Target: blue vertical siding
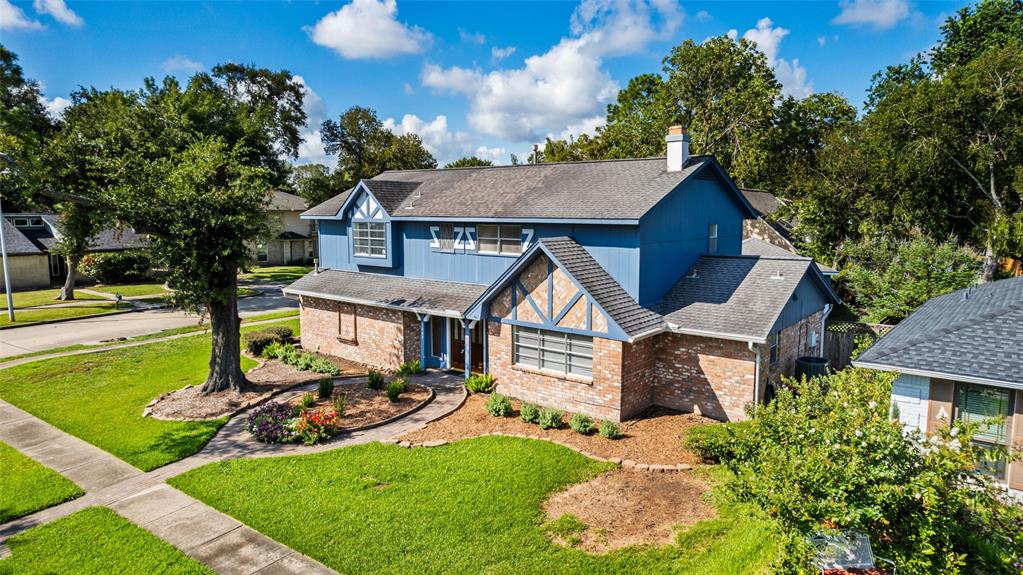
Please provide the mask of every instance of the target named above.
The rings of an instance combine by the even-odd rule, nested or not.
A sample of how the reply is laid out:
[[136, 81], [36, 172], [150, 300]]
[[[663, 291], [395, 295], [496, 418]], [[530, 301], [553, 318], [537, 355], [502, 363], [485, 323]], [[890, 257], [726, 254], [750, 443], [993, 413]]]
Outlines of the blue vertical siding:
[[639, 303], [646, 305], [659, 301], [695, 261], [701, 255], [708, 252], [708, 224], [716, 223], [718, 227], [717, 254], [735, 255], [741, 253], [744, 212], [737, 198], [718, 180], [694, 179], [687, 181], [667, 196], [642, 218], [639, 228], [641, 253], [638, 272], [639, 286]]
[[812, 275], [812, 271], [808, 270], [801, 279], [775, 324], [772, 332], [781, 330], [797, 323], [803, 319], [823, 309], [829, 300], [824, 290]]

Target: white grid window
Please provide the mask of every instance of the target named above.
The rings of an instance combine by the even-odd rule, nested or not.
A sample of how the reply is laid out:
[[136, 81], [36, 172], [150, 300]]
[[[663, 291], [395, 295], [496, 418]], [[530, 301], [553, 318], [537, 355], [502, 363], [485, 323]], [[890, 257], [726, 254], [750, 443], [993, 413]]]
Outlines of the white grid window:
[[780, 331], [776, 331], [771, 335], [770, 346], [769, 350], [770, 350], [769, 356], [770, 364], [773, 365], [778, 364], [779, 356]]
[[717, 252], [718, 236], [718, 224], [714, 223], [708, 225], [708, 253], [712, 254]]
[[385, 224], [381, 223], [363, 222], [355, 222], [353, 225], [353, 243], [355, 256], [364, 257], [385, 258], [387, 254], [386, 247], [386, 233]]
[[517, 326], [513, 330], [513, 363], [520, 365], [588, 378], [592, 378], [593, 344], [593, 337]]
[[481, 224], [477, 226], [478, 238], [478, 251], [482, 253], [493, 253], [513, 255], [519, 255], [521, 251], [521, 239], [522, 229], [520, 225], [503, 225]]

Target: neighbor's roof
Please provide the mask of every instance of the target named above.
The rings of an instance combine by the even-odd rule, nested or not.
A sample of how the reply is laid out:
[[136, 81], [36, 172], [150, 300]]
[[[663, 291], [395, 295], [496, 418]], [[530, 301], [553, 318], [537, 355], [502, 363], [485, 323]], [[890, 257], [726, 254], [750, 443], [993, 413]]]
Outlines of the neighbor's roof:
[[[378, 198], [383, 208], [393, 217], [545, 218], [562, 219], [638, 220], [684, 180], [717, 163], [711, 156], [692, 156], [682, 171], [668, 173], [664, 158], [594, 161], [529, 165], [396, 171], [388, 171], [363, 182]], [[306, 217], [334, 217], [355, 187], [305, 212]], [[748, 209], [751, 216], [756, 215], [740, 193], [735, 196]]]
[[[702, 256], [675, 285], [655, 308], [675, 331], [697, 335], [715, 336], [764, 343], [797, 286], [807, 272], [816, 273], [811, 267], [812, 259], [791, 255], [784, 257], [726, 256]], [[837, 298], [821, 277], [822, 287], [836, 303]]]
[[611, 275], [581, 246], [570, 237], [555, 237], [538, 240], [564, 271], [573, 277], [579, 284], [625, 333], [631, 337], [640, 335], [662, 327], [665, 323], [660, 315], [639, 305]]
[[778, 211], [782, 206], [782, 202], [774, 195], [765, 191], [746, 188], [739, 188], [746, 199], [758, 213], [758, 215], [762, 217], [771, 215]]
[[8, 254], [13, 256], [18, 255], [38, 255], [43, 253], [43, 249], [22, 232], [26, 230], [19, 229], [10, 221], [5, 217], [0, 219], [5, 247]]
[[884, 336], [853, 362], [856, 366], [887, 370], [919, 375], [982, 383], [1005, 384], [1023, 389], [1023, 277], [1015, 277], [960, 290], [929, 300]]
[[[53, 249], [59, 238], [59, 214], [25, 214], [5, 214], [3, 221], [3, 231], [8, 253], [12, 255], [29, 255], [46, 253]], [[90, 242], [89, 252], [112, 251], [145, 247], [148, 243], [148, 238], [144, 235], [136, 233], [133, 229], [125, 227], [121, 229], [113, 228], [102, 229]], [[27, 215], [42, 218], [44, 226], [28, 228], [17, 228], [7, 218], [22, 217]]]
[[296, 195], [279, 190], [273, 190], [271, 200], [268, 209], [272, 211], [302, 211], [306, 210], [308, 206], [306, 201], [302, 198]]
[[[742, 241], [742, 254], [747, 255], [769, 257], [790, 257], [794, 255], [799, 255], [784, 248], [757, 238], [748, 238]], [[834, 275], [839, 272], [835, 269], [817, 262], [815, 262], [822, 274], [827, 275]]]
[[411, 278], [402, 276], [363, 272], [356, 272], [333, 270], [324, 270], [317, 273], [310, 273], [283, 289], [284, 293], [290, 295], [302, 295], [350, 303], [451, 317], [462, 317], [463, 312], [489, 287], [484, 285]]

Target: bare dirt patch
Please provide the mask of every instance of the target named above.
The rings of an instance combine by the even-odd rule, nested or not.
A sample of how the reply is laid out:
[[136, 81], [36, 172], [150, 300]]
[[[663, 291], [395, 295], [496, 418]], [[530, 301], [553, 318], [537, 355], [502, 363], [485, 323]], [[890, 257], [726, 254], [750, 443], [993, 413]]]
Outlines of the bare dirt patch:
[[575, 447], [603, 458], [618, 458], [642, 463], [672, 465], [680, 463], [695, 465], [702, 462], [701, 456], [683, 447], [683, 441], [688, 429], [701, 424], [717, 422], [699, 415], [681, 413], [661, 408], [653, 408], [643, 413], [640, 417], [623, 422], [621, 426], [625, 436], [618, 440], [609, 440], [594, 433], [585, 437], [567, 427], [568, 415], [562, 429], [543, 431], [536, 425], [523, 422], [519, 417], [519, 401], [513, 401], [513, 417], [493, 417], [485, 409], [486, 395], [471, 395], [460, 409], [441, 419], [429, 424], [423, 429], [404, 435], [400, 439], [416, 443], [434, 440], [452, 441], [494, 432], [533, 435]]
[[688, 526], [717, 515], [707, 496], [710, 486], [694, 473], [655, 473], [626, 469], [616, 469], [554, 495], [543, 506], [549, 520], [548, 531], [553, 539], [560, 544], [576, 547], [592, 553], [601, 553], [633, 545], [664, 545], [673, 543], [677, 526]]
[[[430, 389], [422, 385], [410, 383], [408, 391], [401, 394], [397, 402], [391, 402], [384, 391], [369, 389], [365, 381], [335, 382], [335, 393], [340, 392], [347, 394], [347, 402], [344, 415], [341, 419], [341, 430], [360, 428], [387, 420], [412, 410], [429, 400], [432, 396]], [[332, 408], [331, 399], [315, 399], [312, 409], [323, 407]], [[286, 400], [291, 405], [300, 405], [304, 394], [300, 394]], [[310, 392], [315, 398], [316, 390]]]
[[157, 419], [182, 420], [194, 420], [213, 419], [229, 415], [241, 408], [253, 406], [264, 401], [275, 394], [293, 387], [315, 382], [322, 378], [321, 374], [301, 371], [291, 366], [272, 359], [246, 373], [251, 385], [243, 392], [226, 391], [205, 395], [201, 393], [201, 385], [191, 386], [162, 395], [154, 403], [147, 407], [148, 414]]

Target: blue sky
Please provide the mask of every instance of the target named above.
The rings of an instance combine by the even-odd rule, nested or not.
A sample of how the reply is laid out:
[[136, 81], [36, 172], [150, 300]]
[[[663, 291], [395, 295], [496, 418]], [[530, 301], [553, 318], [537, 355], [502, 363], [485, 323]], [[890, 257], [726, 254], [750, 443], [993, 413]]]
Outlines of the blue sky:
[[120, 2], [45, 0], [21, 1], [0, 0], [0, 41], [19, 55], [27, 74], [43, 83], [46, 100], [56, 114], [77, 86], [139, 88], [144, 77], [174, 74], [183, 77], [227, 60], [289, 70], [306, 85], [310, 120], [300, 162], [321, 161], [334, 165], [318, 143], [318, 124], [354, 105], [373, 107], [392, 130], [417, 132], [441, 163], [472, 153], [507, 164], [510, 152], [524, 156], [533, 141], [590, 131], [602, 120], [607, 103], [636, 74], [658, 71], [670, 47], [690, 37], [698, 41], [720, 34], [751, 38], [764, 51], [788, 93], [801, 96], [814, 92], [837, 91], [860, 107], [872, 74], [887, 65], [902, 62], [937, 41], [940, 23], [967, 1], [849, 0], [782, 2], [677, 2], [673, 0], [579, 0], [575, 2], [459, 2], [364, 0], [349, 2]]

